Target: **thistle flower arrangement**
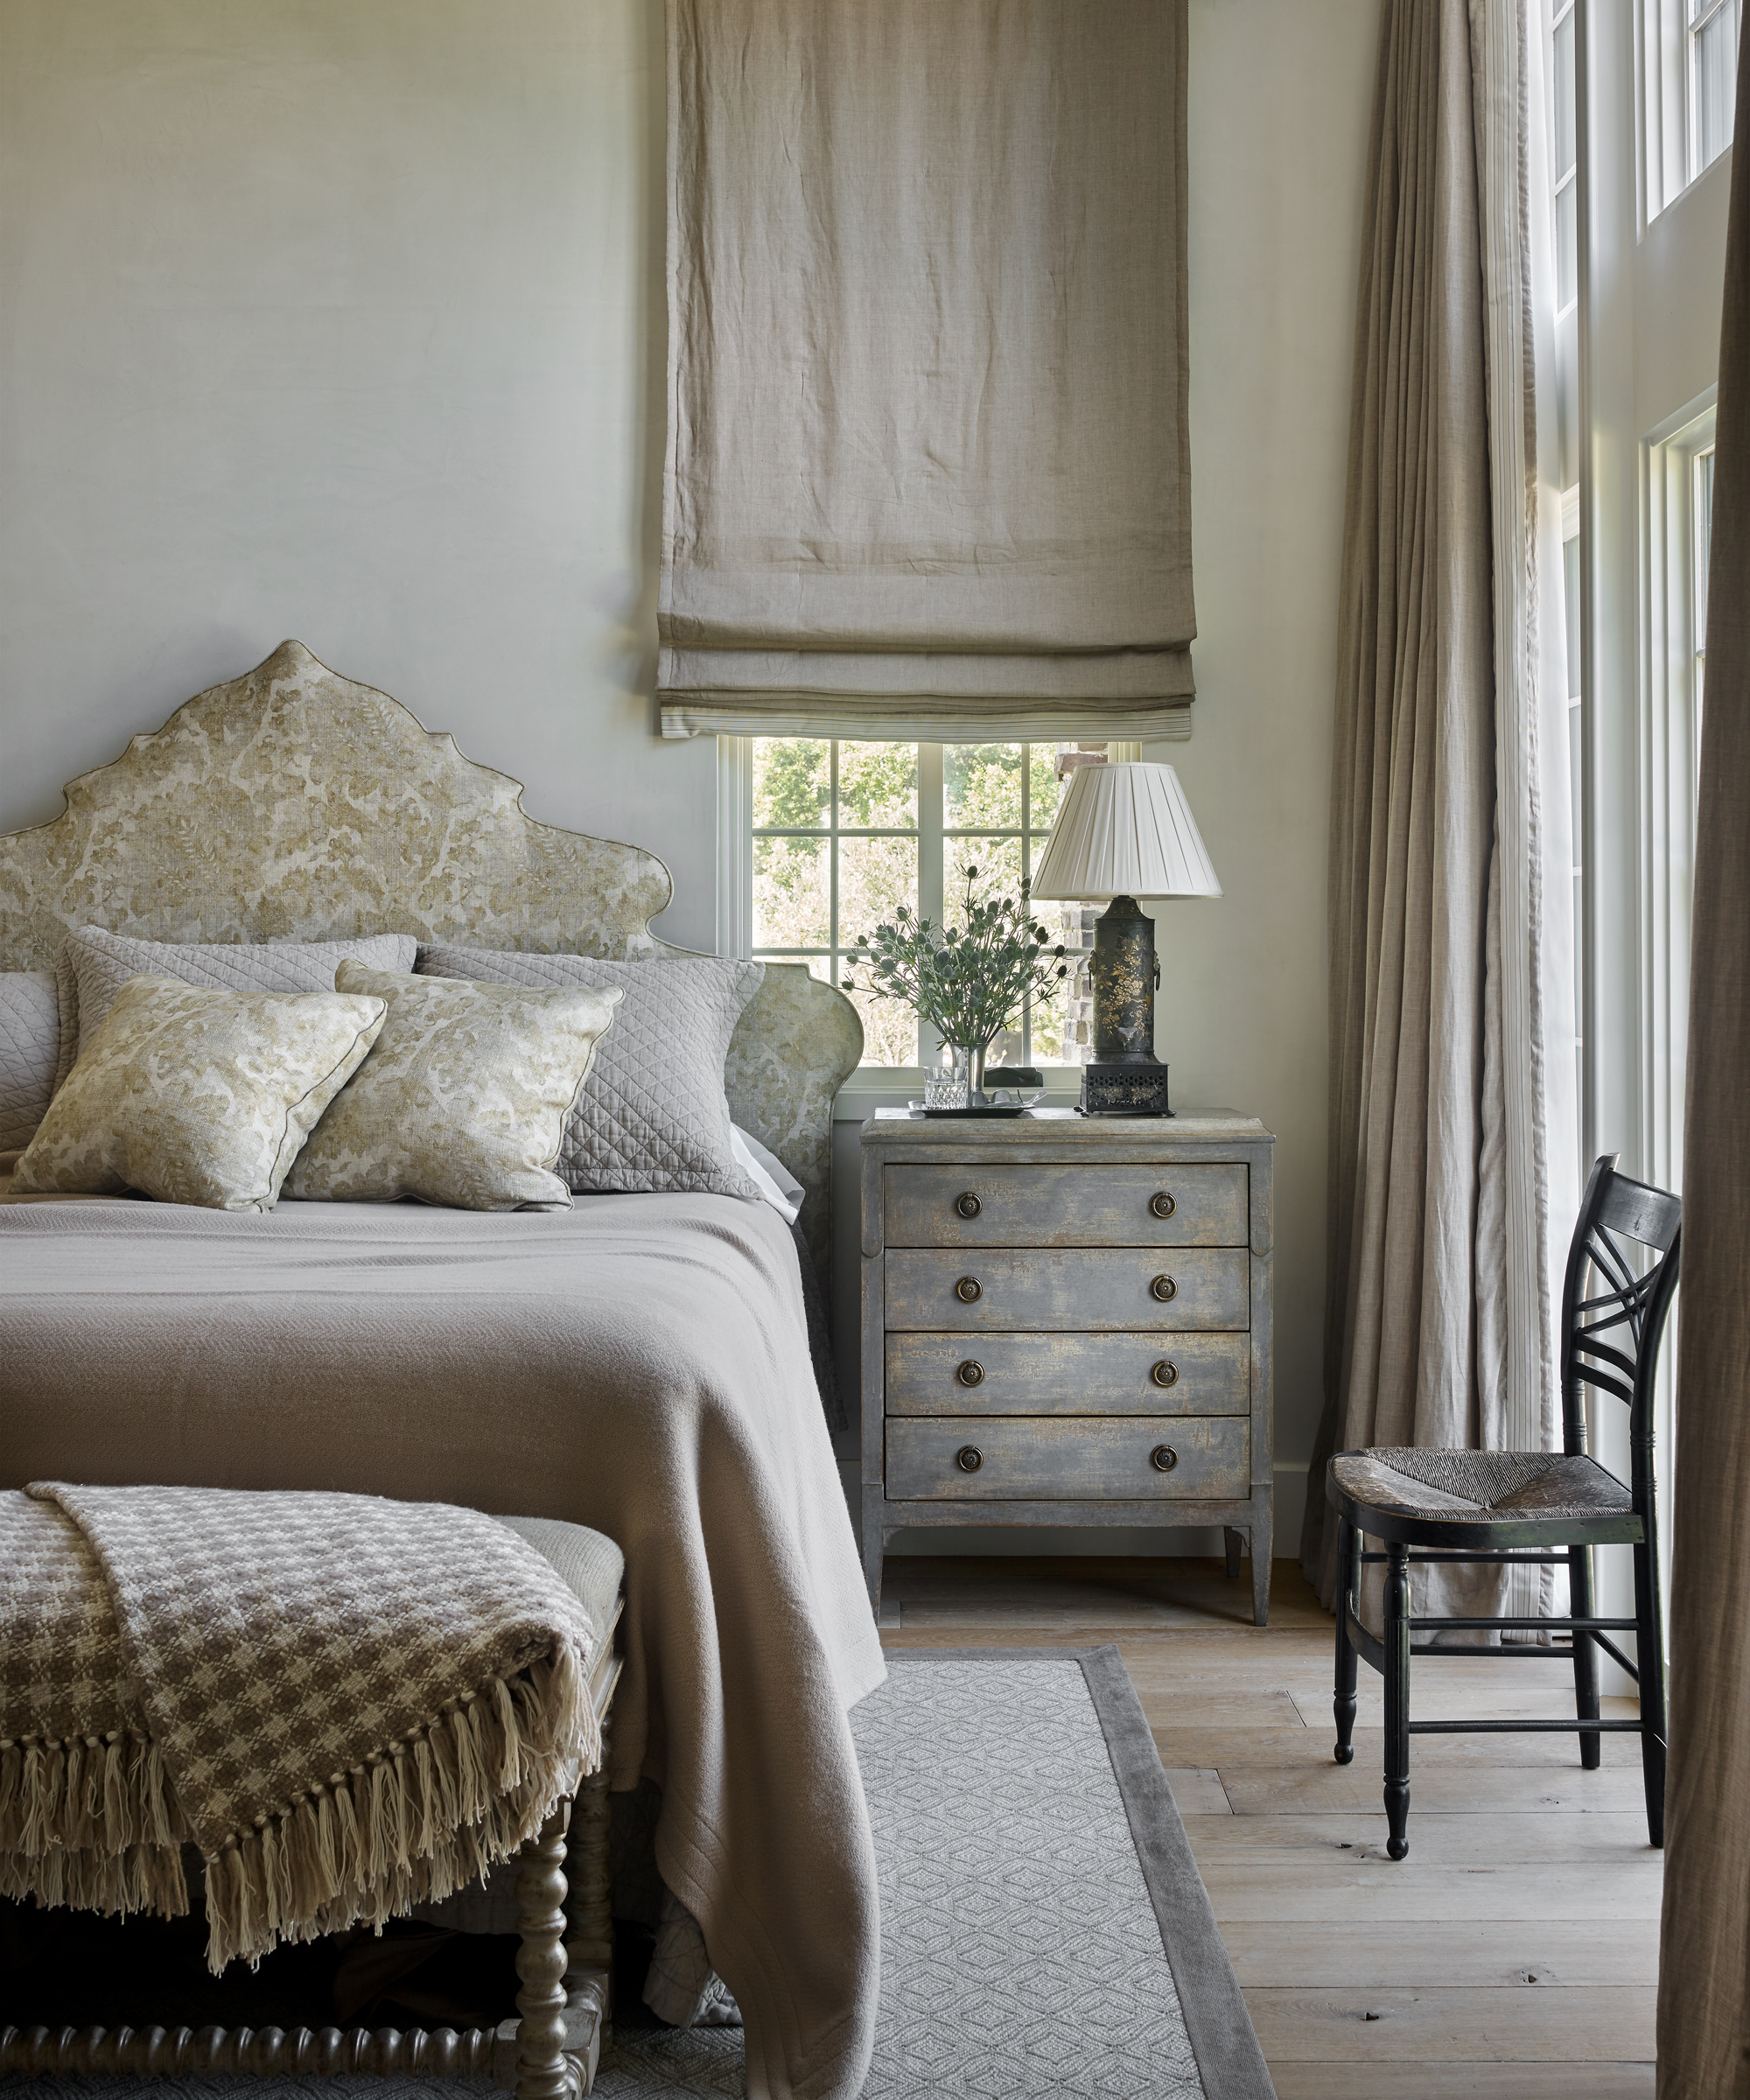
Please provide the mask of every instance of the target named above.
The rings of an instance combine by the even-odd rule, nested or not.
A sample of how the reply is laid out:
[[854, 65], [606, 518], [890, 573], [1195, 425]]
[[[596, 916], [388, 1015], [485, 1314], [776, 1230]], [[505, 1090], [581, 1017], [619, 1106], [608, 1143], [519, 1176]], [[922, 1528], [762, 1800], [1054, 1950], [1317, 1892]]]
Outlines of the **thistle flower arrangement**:
[[[966, 867], [965, 927], [937, 928], [901, 903], [893, 920], [863, 935], [857, 947], [867, 971], [863, 988], [877, 997], [898, 999], [913, 1007], [952, 1046], [967, 1048], [972, 1060], [972, 1086], [981, 1087], [984, 1055], [989, 1046], [1029, 998], [1037, 998], [1068, 974], [1062, 943], [1047, 949], [1045, 928], [1033, 921], [1029, 905], [1030, 883], [1023, 881], [1019, 896], [975, 901], [972, 887], [978, 872], [976, 865]], [[856, 979], [844, 979], [845, 990], [858, 989]]]

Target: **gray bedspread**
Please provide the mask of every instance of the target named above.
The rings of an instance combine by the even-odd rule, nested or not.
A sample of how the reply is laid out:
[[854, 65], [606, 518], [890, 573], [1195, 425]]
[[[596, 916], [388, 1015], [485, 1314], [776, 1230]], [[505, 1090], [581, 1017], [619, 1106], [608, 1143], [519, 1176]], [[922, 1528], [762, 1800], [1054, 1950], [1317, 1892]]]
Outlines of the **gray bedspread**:
[[744, 2008], [751, 2096], [852, 2096], [867, 2069], [878, 1984], [878, 1908], [872, 1842], [846, 1712], [885, 1673], [810, 1365], [796, 1262], [786, 1226], [766, 1208], [717, 1196], [641, 1195], [581, 1202], [570, 1214], [486, 1215], [412, 1206], [284, 1204], [269, 1214], [227, 1214], [123, 1199], [6, 1199], [0, 1181], [0, 1487], [37, 1479], [348, 1490], [571, 1520], [609, 1534], [626, 1553], [626, 1672], [615, 1703], [611, 1759], [616, 1788], [650, 1776], [663, 1789], [655, 1852], [665, 1881], [703, 1925], [713, 1963]]

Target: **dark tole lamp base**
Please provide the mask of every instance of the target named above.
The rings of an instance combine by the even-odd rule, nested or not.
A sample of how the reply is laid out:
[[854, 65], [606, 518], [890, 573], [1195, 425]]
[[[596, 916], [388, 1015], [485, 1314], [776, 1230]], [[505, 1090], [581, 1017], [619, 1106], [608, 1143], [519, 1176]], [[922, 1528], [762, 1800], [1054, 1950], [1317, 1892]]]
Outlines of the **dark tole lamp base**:
[[1154, 997], [1160, 980], [1152, 921], [1130, 897], [1115, 897], [1096, 924], [1091, 972], [1093, 989], [1093, 1057], [1084, 1068], [1080, 1110], [1088, 1116], [1169, 1116], [1168, 1067], [1156, 1060], [1153, 1050]]
[[1084, 1068], [1080, 1110], [1085, 1116], [1170, 1117], [1172, 1113], [1168, 1103], [1168, 1065], [1158, 1063], [1090, 1064]]

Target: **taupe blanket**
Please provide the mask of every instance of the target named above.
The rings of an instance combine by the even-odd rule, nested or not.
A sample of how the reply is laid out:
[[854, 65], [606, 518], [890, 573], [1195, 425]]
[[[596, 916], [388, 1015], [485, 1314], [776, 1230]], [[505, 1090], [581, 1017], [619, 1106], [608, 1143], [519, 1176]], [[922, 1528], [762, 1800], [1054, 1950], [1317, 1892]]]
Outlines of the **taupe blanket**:
[[868, 2064], [878, 1981], [878, 1914], [872, 1846], [845, 1711], [885, 1674], [843, 1494], [809, 1371], [794, 1252], [782, 1222], [767, 1208], [717, 1196], [584, 1197], [570, 1214], [490, 1216], [411, 1207], [287, 1205], [258, 1218], [105, 1199], [0, 1202], [0, 1487], [50, 1478], [355, 1491], [576, 1520], [613, 1536], [627, 1556], [626, 1660], [608, 1754], [616, 1788], [648, 1774], [664, 1789], [656, 1856], [665, 1881], [703, 1925], [712, 1961], [745, 2012], [750, 2095], [851, 2096]]
[[0, 1494], [0, 1891], [108, 1912], [186, 1912], [179, 1842], [192, 1836], [202, 1852], [212, 1970], [362, 1921], [372, 1924], [452, 1893], [518, 1849], [601, 1759], [588, 1685], [598, 1634], [575, 1596], [533, 1548], [478, 1511], [358, 1496], [48, 1484]]

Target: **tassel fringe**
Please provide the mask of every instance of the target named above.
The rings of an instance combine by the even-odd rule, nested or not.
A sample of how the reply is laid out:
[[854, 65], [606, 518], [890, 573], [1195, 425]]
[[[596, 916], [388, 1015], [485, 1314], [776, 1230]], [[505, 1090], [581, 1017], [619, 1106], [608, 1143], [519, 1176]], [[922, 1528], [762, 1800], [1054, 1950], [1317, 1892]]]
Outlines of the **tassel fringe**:
[[[583, 1656], [569, 1643], [508, 1679], [494, 1679], [449, 1704], [423, 1726], [229, 1838], [206, 1869], [209, 1966], [215, 1975], [235, 1957], [255, 1964], [280, 1942], [304, 1942], [360, 1922], [375, 1928], [420, 1902], [441, 1900], [517, 1852], [601, 1760], [601, 1740]], [[0, 1895], [118, 1914], [185, 1915], [190, 1905], [178, 1848], [190, 1834], [153, 1742], [135, 1734], [58, 1742], [27, 1737], [0, 1742]]]
[[169, 1918], [187, 1914], [188, 1897], [179, 1848], [189, 1834], [155, 1746], [144, 1735], [116, 1732], [108, 1736], [59, 1740], [28, 1736], [0, 1741], [0, 1896], [122, 1915], [144, 1911]]

